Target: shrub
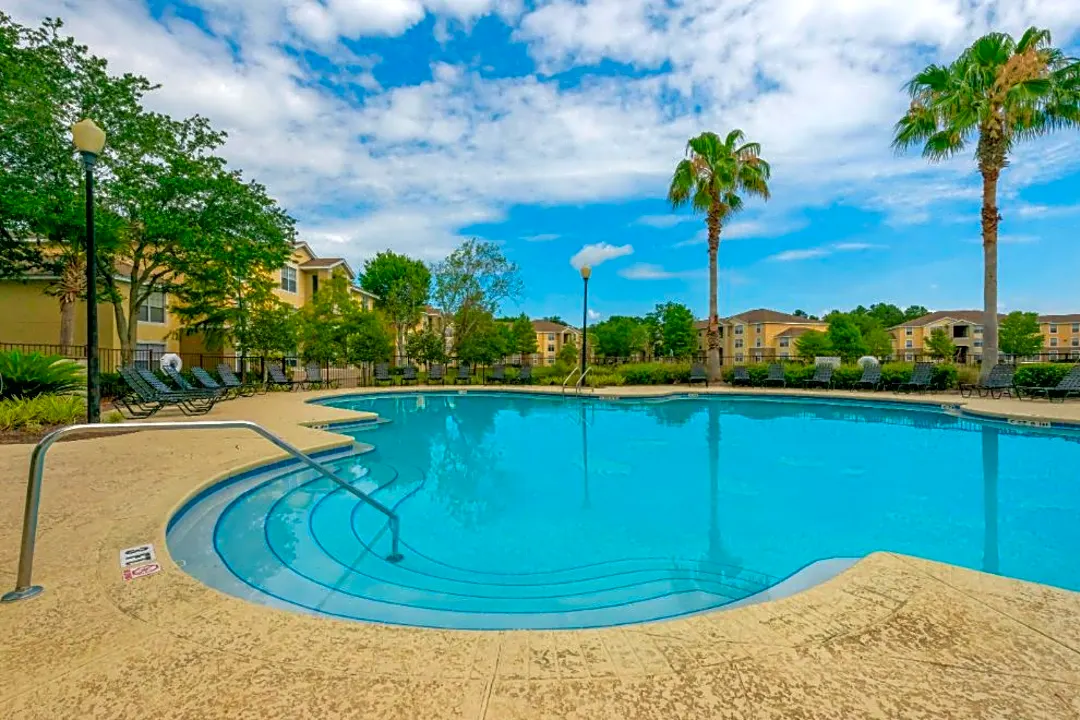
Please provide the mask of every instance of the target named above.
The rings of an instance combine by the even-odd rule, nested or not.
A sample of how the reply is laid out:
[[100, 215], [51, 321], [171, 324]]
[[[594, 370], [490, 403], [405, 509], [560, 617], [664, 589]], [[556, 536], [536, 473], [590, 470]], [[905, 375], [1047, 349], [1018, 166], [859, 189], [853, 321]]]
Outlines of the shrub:
[[100, 387], [101, 397], [106, 398], [116, 398], [125, 394], [128, 388], [117, 371], [113, 373], [100, 373]]
[[81, 397], [68, 395], [59, 396], [53, 395], [39, 395], [32, 398], [9, 398], [0, 400], [0, 431], [23, 430], [32, 431], [46, 427], [76, 423], [84, 419], [86, 412], [85, 400]]
[[940, 363], [934, 365], [931, 376], [931, 389], [938, 390], [948, 390], [957, 387], [958, 375], [958, 371], [955, 365], [947, 363]]
[[595, 367], [586, 377], [586, 384], [591, 387], [597, 387], [620, 386], [626, 383], [624, 376], [615, 369]]
[[0, 352], [0, 398], [32, 398], [45, 394], [56, 394], [69, 393], [80, 389], [85, 383], [83, 369], [77, 362], [54, 355], [47, 355], [35, 352], [25, 353], [18, 350]]
[[1061, 380], [1072, 368], [1072, 364], [1052, 363], [1035, 363], [1018, 365], [1014, 378], [1014, 384], [1018, 386], [1031, 387], [1055, 387]]
[[665, 363], [653, 362], [651, 363], [632, 363], [618, 366], [615, 372], [623, 378], [623, 384], [632, 385], [658, 385], [688, 383], [690, 375], [690, 363]]

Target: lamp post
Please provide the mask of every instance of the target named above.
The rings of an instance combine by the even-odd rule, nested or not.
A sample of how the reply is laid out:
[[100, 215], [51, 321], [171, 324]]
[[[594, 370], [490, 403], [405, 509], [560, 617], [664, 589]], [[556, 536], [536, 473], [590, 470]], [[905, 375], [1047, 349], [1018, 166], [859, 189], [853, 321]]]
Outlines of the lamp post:
[[581, 353], [581, 372], [583, 377], [586, 370], [587, 354], [587, 330], [588, 308], [588, 282], [591, 275], [591, 266], [585, 265], [580, 270], [584, 285], [583, 302], [583, 331]]
[[87, 374], [87, 423], [96, 423], [100, 421], [100, 390], [96, 288], [96, 256], [94, 226], [94, 187], [93, 168], [105, 144], [106, 135], [92, 120], [83, 119], [71, 127], [74, 145], [80, 153], [85, 174], [86, 250], [86, 291], [87, 321], [86, 336]]

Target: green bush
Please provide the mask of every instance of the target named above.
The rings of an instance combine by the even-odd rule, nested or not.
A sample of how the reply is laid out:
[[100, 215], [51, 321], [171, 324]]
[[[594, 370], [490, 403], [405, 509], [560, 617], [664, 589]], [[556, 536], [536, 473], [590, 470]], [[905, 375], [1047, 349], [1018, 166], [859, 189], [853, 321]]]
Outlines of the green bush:
[[35, 352], [25, 353], [18, 350], [0, 351], [0, 399], [17, 397], [32, 398], [46, 394], [60, 394], [73, 392], [83, 387], [85, 382], [83, 369], [77, 362], [63, 358], [57, 355], [47, 355]]
[[651, 363], [633, 363], [617, 366], [614, 371], [623, 378], [623, 384], [630, 385], [651, 385], [684, 384], [689, 382], [690, 372], [690, 363], [667, 363], [653, 362]]
[[115, 398], [124, 395], [127, 391], [127, 387], [118, 372], [107, 373], [100, 373], [100, 385], [101, 397], [106, 398]]
[[39, 395], [32, 398], [9, 398], [0, 400], [0, 431], [24, 430], [32, 431], [51, 426], [72, 424], [85, 419], [86, 407], [83, 397], [68, 395]]
[[[800, 387], [815, 375], [816, 369], [814, 364], [785, 363], [784, 368], [785, 379], [788, 387]], [[958, 370], [953, 364], [936, 364], [931, 377], [931, 388], [941, 390], [957, 387], [958, 377]], [[863, 375], [863, 368], [856, 364], [846, 364], [835, 369], [833, 375], [833, 386], [838, 389], [852, 389]], [[914, 366], [910, 363], [888, 363], [882, 366], [882, 377], [884, 385], [889, 386], [910, 381]], [[768, 363], [746, 365], [752, 384], [756, 386], [762, 386], [768, 375]], [[734, 368], [725, 368], [722, 376], [725, 382], [730, 383], [734, 375]]]
[[938, 390], [947, 390], [956, 388], [958, 381], [958, 371], [956, 366], [948, 363], [940, 363], [934, 365], [931, 376], [931, 389]]
[[1019, 364], [1014, 377], [1014, 385], [1028, 387], [1055, 387], [1061, 380], [1072, 368], [1072, 364], [1057, 363]]

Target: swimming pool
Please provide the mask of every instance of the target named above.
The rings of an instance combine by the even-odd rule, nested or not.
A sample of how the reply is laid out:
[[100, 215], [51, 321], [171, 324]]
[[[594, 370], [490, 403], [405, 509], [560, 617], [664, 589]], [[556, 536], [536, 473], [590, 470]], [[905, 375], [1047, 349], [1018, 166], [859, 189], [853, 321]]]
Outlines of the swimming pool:
[[321, 457], [352, 483], [400, 513], [403, 561], [390, 564], [386, 518], [314, 472], [286, 463], [232, 478], [192, 498], [169, 522], [168, 549], [185, 570], [210, 585], [256, 602], [332, 616], [418, 626], [477, 629], [598, 627], [669, 618], [770, 596], [782, 580], [809, 566], [831, 572], [872, 551], [889, 550], [1080, 591], [1080, 486], [1074, 476], [1080, 459], [1080, 433], [1070, 430], [1035, 430], [956, 417], [937, 408], [814, 398], [711, 396], [658, 399], [608, 399], [479, 392], [334, 397], [327, 405], [375, 412], [385, 421], [334, 428], [375, 449]]

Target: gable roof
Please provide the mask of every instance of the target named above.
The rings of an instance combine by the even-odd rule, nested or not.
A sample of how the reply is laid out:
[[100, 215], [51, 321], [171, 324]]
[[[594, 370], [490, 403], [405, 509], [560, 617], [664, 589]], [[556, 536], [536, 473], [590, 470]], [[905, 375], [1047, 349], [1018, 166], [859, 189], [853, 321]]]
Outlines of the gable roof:
[[[980, 310], [944, 310], [932, 312], [888, 329], [893, 329], [907, 327], [923, 327], [930, 324], [944, 320], [952, 320], [976, 324], [982, 324], [984, 317], [984, 313]], [[999, 313], [999, 319], [1005, 316]]]
[[813, 328], [805, 327], [791, 327], [777, 334], [776, 337], [783, 337], [796, 338], [809, 331]]
[[769, 323], [778, 323], [800, 325], [819, 325], [826, 324], [821, 321], [815, 320], [765, 308], [757, 308], [733, 315], [725, 320], [729, 322], [739, 322], [748, 324]]
[[555, 332], [578, 332], [576, 328], [546, 320], [532, 320], [532, 325], [535, 332], [542, 332], [546, 333]]
[[1075, 323], [1080, 322], [1080, 314], [1074, 314], [1064, 314], [1042, 315], [1039, 316], [1039, 323]]

